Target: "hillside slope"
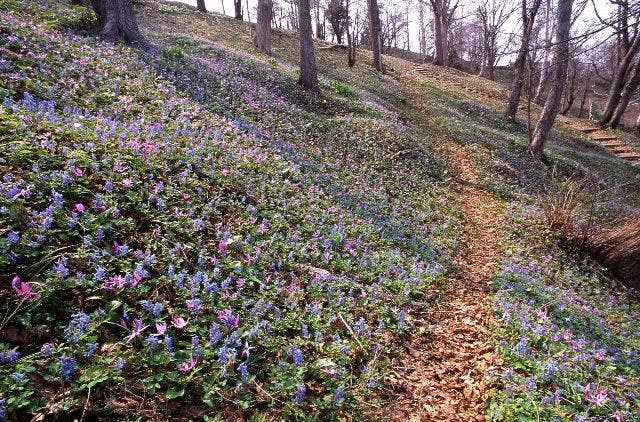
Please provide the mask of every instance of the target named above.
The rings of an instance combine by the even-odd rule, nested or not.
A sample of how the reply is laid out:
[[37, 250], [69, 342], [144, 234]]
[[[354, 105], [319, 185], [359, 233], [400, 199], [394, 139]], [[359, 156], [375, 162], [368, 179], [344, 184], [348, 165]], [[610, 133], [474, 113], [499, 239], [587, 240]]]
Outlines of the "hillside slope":
[[[633, 394], [638, 382], [638, 306], [593, 263], [562, 250], [540, 223], [539, 202], [549, 184], [547, 171], [520, 154], [526, 138], [523, 124], [507, 125], [498, 118], [502, 87], [455, 72], [437, 70], [426, 76], [415, 72], [411, 63], [386, 56], [392, 70], [385, 76], [372, 71], [365, 56], [351, 69], [340, 51], [317, 50], [323, 97], [312, 96], [295, 84], [297, 42], [289, 33], [276, 34], [273, 59], [254, 52], [249, 26], [215, 14], [203, 14], [183, 6], [147, 0], [137, 8], [143, 30], [160, 48], [157, 56], [99, 42], [91, 35], [91, 12], [55, 1], [39, 0], [28, 7], [20, 0], [7, 0], [0, 5], [0, 145], [0, 277], [0, 409], [18, 421], [30, 415], [130, 418], [307, 419], [406, 417], [459, 417], [460, 408], [474, 417], [501, 419], [606, 415], [618, 410], [626, 418], [637, 414], [640, 404]], [[628, 213], [640, 204], [638, 170], [578, 136], [569, 119], [550, 145], [549, 156], [561, 174], [578, 174], [606, 193], [605, 216]], [[495, 324], [470, 324], [490, 350], [488, 361], [473, 359], [472, 396], [454, 386], [469, 367], [445, 353], [424, 360], [418, 368], [399, 370], [412, 348], [421, 352], [449, 336], [435, 310], [450, 314], [462, 275], [482, 273], [476, 295], [463, 299], [491, 313], [487, 287], [495, 274]], [[425, 393], [406, 385], [413, 372], [428, 374], [440, 358], [452, 385], [435, 389], [459, 402], [425, 403]], [[497, 204], [495, 213], [476, 212], [472, 196]], [[503, 229], [488, 234], [508, 206]], [[491, 253], [485, 252], [474, 238], [491, 239]], [[458, 157], [465, 157], [469, 175], [459, 175]], [[547, 378], [550, 357], [561, 370]], [[567, 303], [552, 297], [561, 288]], [[587, 305], [594, 317], [581, 315]], [[606, 397], [592, 401], [606, 387]]]

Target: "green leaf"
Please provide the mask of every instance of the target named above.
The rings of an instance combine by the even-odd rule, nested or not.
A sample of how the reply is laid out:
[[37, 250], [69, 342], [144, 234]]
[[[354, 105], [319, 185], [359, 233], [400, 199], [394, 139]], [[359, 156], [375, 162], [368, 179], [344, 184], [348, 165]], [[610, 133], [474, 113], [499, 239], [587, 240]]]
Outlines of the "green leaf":
[[183, 396], [185, 391], [183, 390], [185, 389], [177, 390], [173, 388], [172, 388], [166, 391], [166, 398], [170, 400], [173, 399]]

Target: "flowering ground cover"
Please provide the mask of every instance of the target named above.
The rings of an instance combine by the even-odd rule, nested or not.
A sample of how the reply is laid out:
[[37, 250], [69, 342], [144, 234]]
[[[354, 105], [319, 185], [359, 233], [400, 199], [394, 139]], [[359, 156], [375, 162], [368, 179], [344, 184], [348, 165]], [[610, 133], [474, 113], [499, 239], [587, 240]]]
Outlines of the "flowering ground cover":
[[313, 99], [296, 86], [287, 67], [200, 40], [153, 33], [161, 53], [153, 57], [125, 47], [101, 44], [83, 32], [91, 17], [82, 9], [44, 0], [28, 4], [15, 0], [0, 5], [0, 276], [0, 418], [64, 413], [154, 417], [158, 414], [202, 415], [267, 414], [294, 417], [342, 413], [364, 404], [383, 383], [389, 370], [387, 356], [395, 350], [397, 338], [411, 330], [412, 311], [428, 305], [424, 291], [441, 283], [458, 236], [458, 216], [444, 180], [444, 168], [414, 127], [398, 121], [394, 112], [375, 93], [357, 92], [325, 77], [326, 97]]
[[640, 419], [640, 309], [635, 292], [626, 291], [613, 283], [587, 260], [558, 248], [556, 241], [547, 235], [538, 222], [543, 218], [532, 208], [514, 208], [512, 214], [515, 229], [508, 248], [509, 253], [496, 280], [497, 291], [494, 298], [494, 308], [500, 320], [498, 334], [500, 354], [504, 361], [503, 371], [494, 375], [499, 386], [488, 413], [492, 420], [567, 420], [571, 421], [604, 420], [630, 421]]

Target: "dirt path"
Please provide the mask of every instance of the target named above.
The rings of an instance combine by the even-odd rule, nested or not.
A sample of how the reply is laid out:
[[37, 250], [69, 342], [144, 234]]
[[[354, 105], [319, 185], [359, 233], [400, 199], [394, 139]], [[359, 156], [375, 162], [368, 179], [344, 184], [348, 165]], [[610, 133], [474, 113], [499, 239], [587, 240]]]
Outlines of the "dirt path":
[[487, 372], [489, 367], [495, 364], [494, 351], [490, 344], [490, 327], [494, 322], [492, 313], [488, 308], [488, 283], [495, 273], [502, 258], [500, 243], [503, 238], [504, 205], [500, 200], [482, 188], [469, 153], [465, 148], [451, 141], [445, 140], [437, 147], [447, 160], [455, 178], [455, 192], [465, 218], [463, 239], [456, 260], [457, 269], [448, 282], [447, 293], [440, 309], [431, 309], [422, 325], [430, 334], [426, 336], [414, 336], [407, 347], [409, 353], [396, 362], [397, 388], [402, 392], [390, 411], [391, 419], [415, 421], [483, 421], [488, 389]]

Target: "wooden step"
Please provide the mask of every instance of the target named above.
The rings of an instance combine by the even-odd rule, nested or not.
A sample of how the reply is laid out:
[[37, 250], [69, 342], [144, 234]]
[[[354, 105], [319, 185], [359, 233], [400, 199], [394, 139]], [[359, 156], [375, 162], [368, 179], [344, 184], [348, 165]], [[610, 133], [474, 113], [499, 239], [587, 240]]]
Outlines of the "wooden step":
[[599, 136], [590, 138], [598, 142], [609, 141], [618, 140], [618, 138], [614, 136]]
[[594, 132], [600, 129], [595, 127], [594, 127], [591, 127], [587, 128], [583, 128], [579, 129], [581, 132], [588, 133]]
[[621, 142], [598, 142], [598, 145], [605, 148], [613, 148], [622, 147], [626, 147], [629, 145], [624, 144]]
[[621, 158], [631, 161], [640, 160], [640, 154], [633, 152], [635, 153], [627, 153], [617, 154], [618, 157]]
[[630, 146], [622, 144], [619, 144], [615, 145], [608, 145], [604, 147], [611, 150], [629, 150], [633, 151], [633, 150]]

